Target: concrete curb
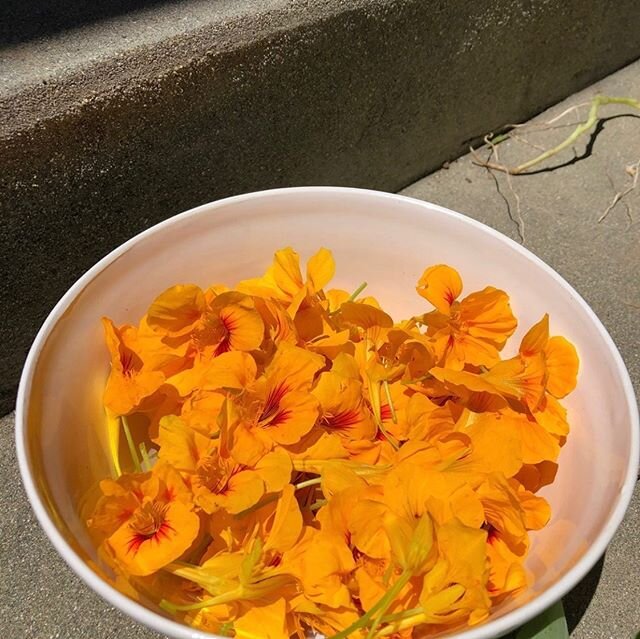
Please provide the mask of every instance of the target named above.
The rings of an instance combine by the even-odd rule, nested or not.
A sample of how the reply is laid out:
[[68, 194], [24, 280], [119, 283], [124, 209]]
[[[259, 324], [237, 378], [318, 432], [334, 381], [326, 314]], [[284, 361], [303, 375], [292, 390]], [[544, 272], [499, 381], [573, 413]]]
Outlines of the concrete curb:
[[[507, 122], [521, 120], [640, 56], [640, 17], [635, 0], [606, 1], [556, 0], [534, 3], [517, 0], [483, 0], [474, 3], [415, 0], [221, 2], [221, 13], [194, 0], [170, 7], [160, 6], [139, 14], [137, 23], [124, 19], [47, 42], [37, 42], [8, 49], [0, 99], [0, 161], [2, 268], [0, 298], [6, 319], [2, 328], [0, 410], [10, 410], [19, 370], [37, 327], [67, 286], [100, 257], [133, 234], [174, 213], [226, 195], [276, 186], [330, 184], [397, 190], [465, 151], [470, 141]], [[131, 37], [130, 46], [108, 44], [120, 33]], [[68, 48], [68, 60], [41, 63]], [[186, 29], [174, 24], [177, 10], [184, 12]], [[203, 12], [196, 20], [189, 9]]]

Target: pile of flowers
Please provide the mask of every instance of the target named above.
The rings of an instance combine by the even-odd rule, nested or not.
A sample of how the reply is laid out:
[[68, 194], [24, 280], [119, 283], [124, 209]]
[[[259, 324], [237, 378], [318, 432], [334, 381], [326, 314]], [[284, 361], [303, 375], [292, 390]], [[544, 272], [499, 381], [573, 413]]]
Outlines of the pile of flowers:
[[103, 319], [112, 368], [104, 392], [113, 476], [99, 482], [100, 495], [87, 522], [104, 561], [123, 593], [156, 601], [167, 612], [193, 627], [232, 637], [273, 639], [302, 638], [314, 630], [334, 639], [425, 636], [486, 620], [492, 606], [526, 587], [529, 531], [542, 528], [550, 518], [549, 505], [534, 493], [554, 479], [558, 455], [570, 429], [560, 400], [575, 387], [578, 365], [575, 348], [563, 337], [550, 335], [547, 314], [525, 334], [516, 356], [501, 360], [500, 353], [517, 324], [506, 293], [491, 286], [462, 297], [462, 279], [453, 268], [441, 264], [426, 269], [416, 289], [427, 302], [415, 317], [396, 323], [374, 298], [327, 287], [336, 269], [330, 251], [321, 248], [308, 262], [303, 276], [296, 251], [280, 249], [265, 276], [239, 283], [233, 290], [219, 284], [205, 290], [193, 285], [176, 285], [156, 297], [138, 326], [117, 326]]

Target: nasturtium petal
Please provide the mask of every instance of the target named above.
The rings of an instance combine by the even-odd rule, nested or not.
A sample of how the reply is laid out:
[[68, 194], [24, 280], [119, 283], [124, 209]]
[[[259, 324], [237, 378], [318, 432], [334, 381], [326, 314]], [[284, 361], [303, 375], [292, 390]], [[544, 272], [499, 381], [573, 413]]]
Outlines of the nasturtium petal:
[[525, 357], [539, 354], [544, 351], [549, 339], [549, 317], [546, 313], [541, 320], [533, 326], [529, 330], [525, 335], [521, 342], [519, 352]]
[[437, 543], [440, 555], [447, 560], [448, 565], [447, 578], [450, 582], [460, 584], [467, 588], [471, 588], [485, 583], [487, 578], [486, 569], [486, 546], [487, 534], [484, 530], [467, 526], [456, 519], [452, 519], [438, 528], [436, 534]]
[[478, 473], [500, 472], [506, 477], [511, 477], [517, 473], [521, 467], [523, 462], [522, 444], [519, 435], [519, 417], [500, 414], [480, 414], [463, 432], [471, 438], [471, 454], [456, 462], [451, 468], [461, 472]]
[[157, 442], [160, 448], [159, 458], [170, 464], [176, 469], [187, 472], [194, 471], [200, 459], [207, 456], [215, 446], [215, 442], [198, 431], [190, 428], [179, 418], [175, 416], [166, 416], [160, 420], [159, 432]]
[[289, 639], [289, 634], [286, 622], [286, 604], [284, 598], [280, 598], [272, 603], [254, 605], [247, 609], [247, 611], [240, 615], [234, 623], [234, 636], [238, 639]]
[[331, 252], [327, 248], [322, 248], [310, 258], [307, 264], [307, 279], [314, 293], [326, 287], [333, 277], [335, 273], [335, 262]]
[[206, 309], [204, 293], [198, 286], [190, 284], [172, 286], [158, 296], [151, 305], [147, 314], [147, 322], [151, 328], [169, 336], [181, 336], [189, 332], [201, 318]]
[[460, 302], [460, 312], [461, 320], [467, 322], [469, 335], [492, 343], [500, 349], [517, 328], [517, 321], [511, 309], [508, 295], [504, 291], [491, 287], [487, 287], [482, 290], [470, 294]]
[[444, 314], [448, 314], [454, 301], [458, 298], [462, 291], [463, 286], [461, 278], [458, 272], [450, 266], [441, 264], [430, 267], [424, 271], [418, 283], [417, 288], [418, 293], [427, 300], [440, 312]]
[[275, 252], [272, 270], [272, 277], [279, 288], [289, 296], [294, 297], [304, 285], [302, 278], [300, 267], [300, 259], [298, 253], [289, 247]]
[[540, 406], [532, 414], [535, 420], [550, 433], [559, 437], [564, 437], [568, 435], [569, 431], [569, 425], [567, 421], [567, 411], [556, 398], [551, 395], [547, 394]]
[[281, 448], [276, 448], [257, 461], [254, 467], [264, 483], [266, 492], [278, 492], [284, 490], [287, 486], [291, 476], [292, 468], [291, 458], [287, 452]]
[[579, 365], [579, 361], [576, 349], [568, 340], [560, 336], [555, 336], [549, 339], [545, 349], [545, 357], [548, 374], [547, 387], [548, 392], [556, 398], [562, 398], [575, 389], [577, 382], [577, 377]]
[[529, 464], [536, 464], [543, 461], [556, 461], [560, 451], [560, 448], [558, 440], [534, 420], [529, 420], [525, 418], [519, 420], [520, 437], [522, 444], [522, 458], [524, 463]]
[[252, 305], [240, 302], [223, 307], [218, 314], [227, 334], [226, 341], [228, 350], [249, 351], [259, 348], [264, 338], [264, 322], [259, 314]]
[[303, 521], [299, 505], [295, 496], [295, 490], [292, 485], [288, 484], [282, 490], [281, 495], [276, 507], [273, 523], [269, 530], [267, 540], [264, 547], [265, 551], [272, 549], [281, 552], [292, 549], [301, 536], [303, 528]]

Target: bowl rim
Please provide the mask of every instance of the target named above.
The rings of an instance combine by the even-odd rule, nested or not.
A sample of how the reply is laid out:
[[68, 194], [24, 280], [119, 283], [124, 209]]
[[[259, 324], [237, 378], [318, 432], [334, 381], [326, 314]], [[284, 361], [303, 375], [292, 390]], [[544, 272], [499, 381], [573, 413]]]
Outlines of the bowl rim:
[[50, 333], [58, 321], [85, 286], [97, 275], [133, 246], [183, 220], [205, 214], [234, 203], [290, 194], [306, 194], [310, 196], [332, 193], [393, 200], [436, 211], [498, 239], [543, 270], [565, 289], [591, 320], [608, 348], [623, 388], [630, 420], [630, 445], [624, 482], [610, 517], [585, 554], [552, 586], [521, 606], [487, 623], [452, 634], [452, 639], [490, 639], [501, 636], [523, 624], [559, 600], [585, 576], [603, 554], [625, 515], [635, 486], [640, 460], [640, 424], [635, 394], [627, 369], [615, 344], [602, 323], [588, 304], [558, 273], [530, 251], [498, 231], [470, 217], [435, 204], [403, 195], [367, 189], [326, 186], [305, 186], [263, 190], [225, 198], [201, 205], [166, 219], [141, 232], [116, 248], [100, 260], [74, 283], [56, 304], [42, 325], [28, 353], [20, 380], [16, 402], [15, 433], [18, 464], [26, 493], [40, 525], [54, 547], [74, 573], [107, 602], [137, 621], [158, 632], [171, 635], [177, 639], [209, 639], [219, 636], [192, 628], [163, 616], [130, 599], [103, 580], [72, 548], [62, 535], [48, 513], [33, 478], [27, 439], [27, 417], [30, 394], [36, 363]]

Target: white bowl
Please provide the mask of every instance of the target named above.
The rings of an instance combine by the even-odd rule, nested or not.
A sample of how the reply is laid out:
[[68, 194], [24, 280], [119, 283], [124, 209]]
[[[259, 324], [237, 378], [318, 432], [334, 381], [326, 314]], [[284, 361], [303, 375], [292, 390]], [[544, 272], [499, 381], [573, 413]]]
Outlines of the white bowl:
[[109, 473], [99, 434], [103, 418], [101, 396], [109, 365], [99, 317], [107, 314], [117, 323], [136, 322], [159, 291], [180, 281], [205, 285], [215, 282], [231, 283], [263, 272], [275, 250], [290, 244], [306, 258], [321, 245], [333, 250], [338, 266], [335, 284], [350, 291], [366, 279], [369, 293], [378, 297], [397, 319], [427, 307], [414, 291], [415, 283], [426, 266], [444, 261], [461, 271], [467, 293], [490, 284], [508, 291], [520, 327], [511, 344], [517, 344], [524, 330], [548, 311], [553, 333], [564, 335], [576, 345], [582, 362], [577, 389], [567, 401], [572, 432], [560, 458], [560, 467], [555, 483], [542, 492], [552, 505], [553, 517], [546, 529], [534, 534], [527, 566], [536, 579], [529, 591], [496, 609], [486, 624], [451, 634], [459, 639], [490, 639], [508, 632], [541, 612], [577, 584], [604, 552], [629, 504], [638, 469], [639, 431], [637, 407], [628, 374], [612, 339], [584, 300], [556, 273], [528, 251], [492, 229], [442, 207], [401, 196], [357, 189], [304, 187], [247, 194], [207, 204], [170, 219], [138, 235], [108, 255], [75, 283], [53, 310], [40, 331], [27, 358], [18, 393], [16, 420], [17, 453], [22, 477], [34, 511], [51, 542], [73, 570], [102, 597], [138, 621], [172, 638], [194, 639], [212, 636], [168, 619], [150, 602], [138, 603], [116, 591], [86, 563], [97, 558], [77, 509], [96, 472]]

